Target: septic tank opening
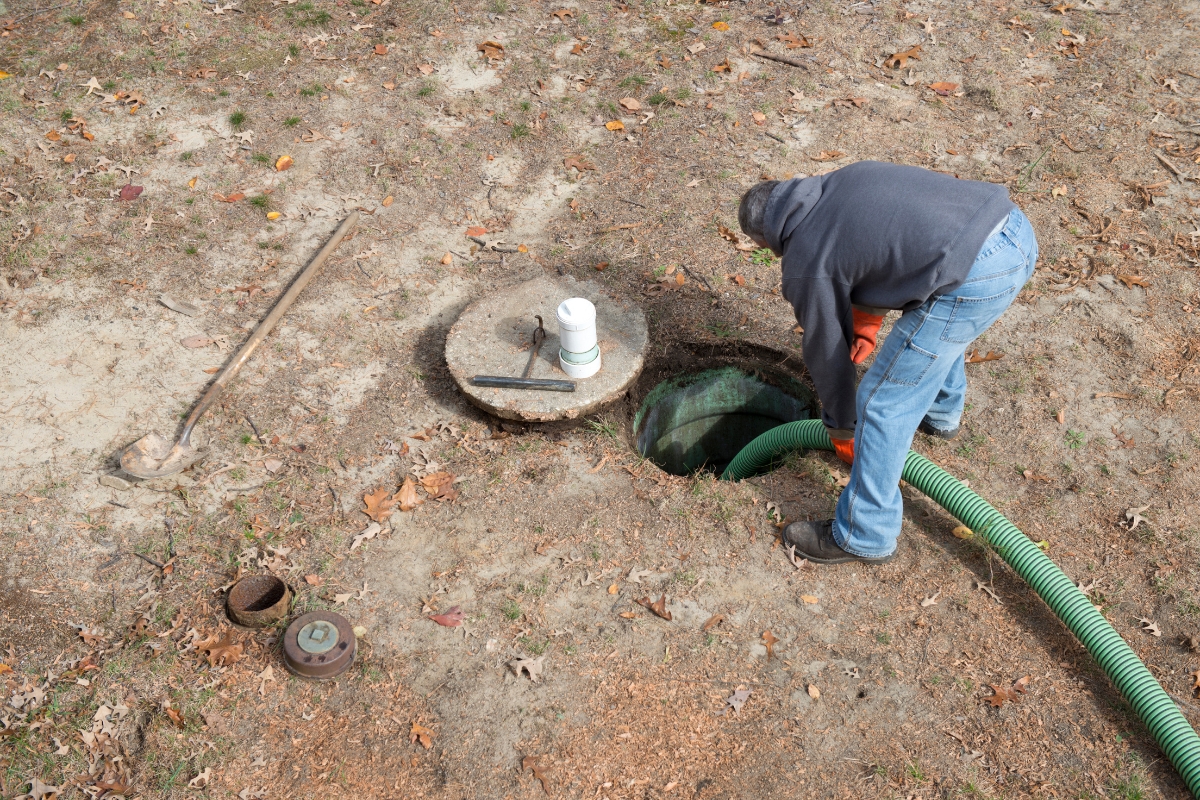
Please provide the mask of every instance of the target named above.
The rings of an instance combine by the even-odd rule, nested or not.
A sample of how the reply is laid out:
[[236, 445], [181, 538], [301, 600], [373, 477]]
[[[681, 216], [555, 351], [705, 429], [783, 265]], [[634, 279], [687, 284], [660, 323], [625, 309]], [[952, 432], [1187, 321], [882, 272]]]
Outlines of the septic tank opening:
[[777, 386], [736, 367], [726, 367], [665, 380], [649, 393], [635, 417], [634, 428], [639, 452], [667, 472], [676, 475], [689, 475], [700, 469], [720, 474], [743, 448], [761, 434], [784, 423], [813, 417], [818, 407], [812, 391], [798, 381], [788, 379]]

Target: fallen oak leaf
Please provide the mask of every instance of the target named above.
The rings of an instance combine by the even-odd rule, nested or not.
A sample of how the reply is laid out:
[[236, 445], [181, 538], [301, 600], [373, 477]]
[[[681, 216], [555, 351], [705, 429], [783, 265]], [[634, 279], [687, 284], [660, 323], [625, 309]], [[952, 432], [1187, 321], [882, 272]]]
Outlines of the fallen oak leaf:
[[623, 131], [625, 128], [622, 121], [618, 120], [613, 120], [606, 123], [605, 124], [606, 129], [610, 131]]
[[564, 168], [569, 169], [574, 168], [581, 173], [588, 170], [594, 171], [597, 169], [595, 165], [582, 159], [583, 157], [571, 156], [564, 159]]
[[766, 648], [768, 661], [773, 656], [773, 645], [781, 641], [776, 637], [775, 637], [771, 631], [767, 630], [762, 635], [762, 640], [764, 643]]
[[810, 156], [810, 159], [814, 161], [821, 162], [835, 160], [843, 157], [847, 154], [843, 151], [833, 150], [823, 150], [816, 156]]
[[736, 714], [740, 714], [740, 709], [752, 694], [752, 690], [746, 689], [740, 689], [734, 691], [732, 695], [723, 701], [728, 705], [722, 712], [723, 716], [732, 708]]
[[813, 46], [811, 42], [807, 38], [802, 35], [798, 35], [790, 33], [786, 33], [775, 36], [776, 39], [784, 43], [787, 49], [804, 48], [809, 48]]
[[918, 44], [907, 50], [895, 53], [884, 61], [884, 66], [891, 68], [905, 68], [909, 59], [920, 60], [920, 51], [923, 46]]
[[391, 515], [400, 493], [395, 496], [390, 496], [387, 489], [380, 487], [376, 491], [362, 495], [366, 507], [365, 514], [377, 523], [385, 522]]
[[649, 610], [657, 616], [668, 621], [672, 621], [672, 615], [670, 611], [666, 610], [666, 597], [664, 592], [657, 601], [651, 601], [649, 597], [644, 597], [635, 601], [636, 602]]
[[443, 471], [424, 476], [420, 480], [423, 487], [430, 496], [436, 499], [441, 496], [444, 492], [452, 490], [452, 486], [456, 477], [453, 473]]
[[411, 476], [408, 476], [395, 496], [395, 498], [399, 503], [400, 511], [410, 511], [418, 505], [424, 503], [424, 499], [419, 497], [416, 492], [416, 485]]
[[428, 617], [427, 618], [441, 626], [448, 627], [458, 627], [462, 625], [465, 614], [459, 606], [454, 606], [445, 613]]
[[1145, 288], [1149, 288], [1149, 285], [1143, 276], [1137, 275], [1118, 274], [1116, 277], [1130, 289], [1135, 286], [1139, 286]]
[[529, 658], [525, 658], [517, 659], [510, 663], [510, 667], [513, 671], [519, 678], [523, 670], [528, 675], [533, 683], [538, 683], [542, 679], [541, 675], [543, 668], [543, 663], [548, 656], [542, 655], [535, 659]]
[[1019, 698], [1015, 692], [1008, 688], [994, 684], [989, 684], [995, 694], [983, 699], [995, 708], [1001, 708], [1007, 701], [1017, 702]]
[[939, 95], [944, 97], [949, 96], [951, 92], [958, 88], [960, 84], [949, 82], [940, 81], [929, 84], [929, 88]]
[[131, 201], [135, 199], [143, 192], [144, 188], [143, 186], [136, 186], [131, 184], [127, 184], [120, 189], [118, 196], [118, 201]]
[[536, 756], [525, 756], [521, 763], [523, 772], [527, 770], [532, 772], [535, 779], [539, 780], [544, 791], [548, 796], [550, 792], [548, 781], [544, 773], [544, 768], [541, 768], [536, 762]]
[[971, 364], [974, 363], [982, 363], [999, 360], [1004, 357], [1004, 353], [998, 353], [989, 350], [986, 355], [981, 355], [978, 349], [974, 349], [965, 356], [965, 363]]
[[725, 619], [725, 615], [717, 613], [713, 615], [707, 620], [703, 624], [701, 628], [703, 632], [707, 632], [721, 623]]
[[415, 743], [419, 742], [425, 749], [430, 749], [432, 744], [432, 738], [436, 735], [434, 731], [414, 721], [410, 730], [410, 743]]
[[206, 653], [209, 664], [214, 667], [220, 663], [225, 666], [231, 665], [240, 659], [243, 653], [243, 645], [234, 642], [231, 632], [226, 631], [223, 637], [213, 636], [208, 640], [197, 645], [196, 650]]
[[564, 8], [551, 12], [551, 16], [558, 18], [560, 22], [565, 22], [566, 17], [573, 17], [574, 13], [571, 9]]
[[1141, 629], [1145, 632], [1156, 637], [1161, 637], [1162, 633], [1157, 623], [1147, 618], [1138, 618], [1139, 623], [1141, 623]]
[[365, 542], [374, 538], [382, 529], [381, 525], [377, 522], [372, 522], [362, 531], [359, 534], [355, 535], [349, 550], [353, 551], [359, 547]]
[[635, 112], [640, 111], [642, 107], [639, 101], [632, 97], [626, 97], [620, 99], [618, 102], [620, 106], [628, 111]]

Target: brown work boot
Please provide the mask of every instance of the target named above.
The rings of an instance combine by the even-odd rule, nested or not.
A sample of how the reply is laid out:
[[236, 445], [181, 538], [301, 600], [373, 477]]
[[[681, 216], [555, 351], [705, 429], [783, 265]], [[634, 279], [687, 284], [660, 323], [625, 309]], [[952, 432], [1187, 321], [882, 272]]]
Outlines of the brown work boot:
[[835, 541], [832, 533], [833, 519], [822, 521], [802, 521], [789, 524], [784, 530], [782, 536], [784, 546], [795, 546], [795, 557], [804, 558], [816, 564], [836, 564], [850, 562], [859, 562], [872, 565], [885, 563], [893, 557], [894, 553], [883, 557], [871, 558], [854, 555], [842, 549]]

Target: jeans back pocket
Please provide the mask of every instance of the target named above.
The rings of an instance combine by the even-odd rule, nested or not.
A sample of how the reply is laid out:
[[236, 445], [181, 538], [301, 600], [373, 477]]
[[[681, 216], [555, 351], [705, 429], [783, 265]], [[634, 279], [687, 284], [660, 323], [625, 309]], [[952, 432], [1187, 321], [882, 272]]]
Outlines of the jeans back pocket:
[[945, 328], [939, 338], [943, 341], [951, 343], [966, 344], [974, 340], [994, 322], [1010, 305], [1017, 291], [1017, 287], [1011, 286], [1003, 292], [984, 298], [964, 297], [956, 298]]
[[910, 341], [906, 345], [889, 367], [884, 377], [884, 381], [895, 384], [907, 386], [916, 386], [922, 379], [939, 356], [919, 348]]

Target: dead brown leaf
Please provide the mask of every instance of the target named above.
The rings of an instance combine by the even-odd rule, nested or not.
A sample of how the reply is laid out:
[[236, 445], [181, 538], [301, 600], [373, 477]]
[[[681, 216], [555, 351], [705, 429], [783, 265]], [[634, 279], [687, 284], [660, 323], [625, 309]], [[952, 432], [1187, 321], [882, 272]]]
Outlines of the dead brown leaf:
[[640, 102], [634, 98], [630, 97], [625, 97], [618, 101], [621, 107], [628, 111], [635, 112], [640, 111], [642, 107]]
[[905, 67], [909, 59], [920, 60], [920, 51], [923, 45], [916, 45], [907, 50], [895, 53], [884, 61], [884, 66], [895, 69]]
[[396, 503], [396, 497], [390, 497], [387, 489], [380, 487], [372, 493], [364, 494], [363, 499], [366, 506], [365, 513], [373, 520], [381, 523], [390, 518]]
[[165, 712], [175, 726], [181, 729], [185, 727], [185, 722], [180, 711], [174, 708], [168, 707]]
[[835, 99], [832, 104], [837, 107], [848, 107], [861, 108], [869, 102], [866, 97], [849, 97], [847, 98]]
[[810, 159], [814, 161], [821, 162], [835, 160], [846, 156], [845, 152], [836, 150], [823, 150], [816, 156], [810, 156]]
[[378, 44], [374, 46], [374, 54], [378, 56], [384, 56], [388, 54], [388, 48], [386, 44]]
[[651, 601], [649, 597], [644, 597], [640, 599], [636, 600], [636, 602], [649, 610], [657, 616], [665, 620], [669, 621], [673, 618], [671, 612], [666, 610], [666, 597], [664, 592], [657, 601]]
[[477, 50], [482, 53], [487, 60], [499, 60], [503, 58], [505, 53], [504, 46], [498, 42], [489, 40], [481, 43], [477, 46]]
[[410, 743], [414, 743], [418, 742], [426, 749], [430, 749], [435, 732], [428, 728], [421, 725], [417, 722], [413, 722], [410, 731]]
[[432, 621], [444, 627], [458, 627], [462, 625], [465, 614], [459, 606], [454, 606], [443, 614], [427, 617]]
[[424, 476], [420, 480], [422, 486], [430, 496], [436, 499], [445, 491], [450, 489], [456, 477], [453, 473], [443, 471]]
[[762, 635], [762, 639], [766, 647], [768, 660], [773, 656], [773, 645], [779, 641], [779, 639], [773, 635], [771, 631], [767, 630]]
[[949, 82], [944, 82], [940, 81], [929, 84], [929, 88], [937, 94], [941, 96], [949, 96], [951, 92], [958, 88], [960, 84]]
[[998, 353], [989, 350], [986, 355], [981, 355], [978, 349], [974, 349], [965, 355], [965, 363], [981, 363], [999, 360], [1004, 357], [1004, 353]]
[[535, 779], [539, 780], [544, 791], [548, 796], [550, 793], [548, 780], [543, 769], [536, 762], [537, 756], [525, 756], [522, 760], [522, 771], [531, 771]]
[[564, 8], [551, 12], [551, 16], [557, 17], [561, 22], [565, 22], [567, 17], [573, 17], [574, 13], [572, 9]]
[[574, 168], [581, 173], [588, 170], [594, 171], [597, 169], [595, 165], [585, 160], [579, 156], [568, 156], [563, 162], [566, 169]]
[[411, 476], [408, 476], [393, 499], [398, 500], [401, 511], [409, 511], [425, 501], [416, 494], [416, 485]]
[[713, 614], [702, 626], [702, 631], [707, 632], [721, 623], [726, 617], [722, 614]]
[[206, 653], [210, 666], [217, 666], [219, 661], [221, 665], [227, 666], [236, 662], [243, 656], [243, 645], [234, 642], [232, 638], [232, 632], [226, 631], [223, 637], [213, 636], [197, 645], [197, 650]]
[[812, 42], [802, 35], [798, 35], [790, 33], [786, 33], [775, 36], [776, 39], [784, 43], [787, 49], [804, 48], [812, 47]]
[[1143, 276], [1137, 275], [1118, 274], [1116, 277], [1129, 288], [1135, 286], [1139, 286], [1145, 288], [1149, 288], [1149, 285]]

